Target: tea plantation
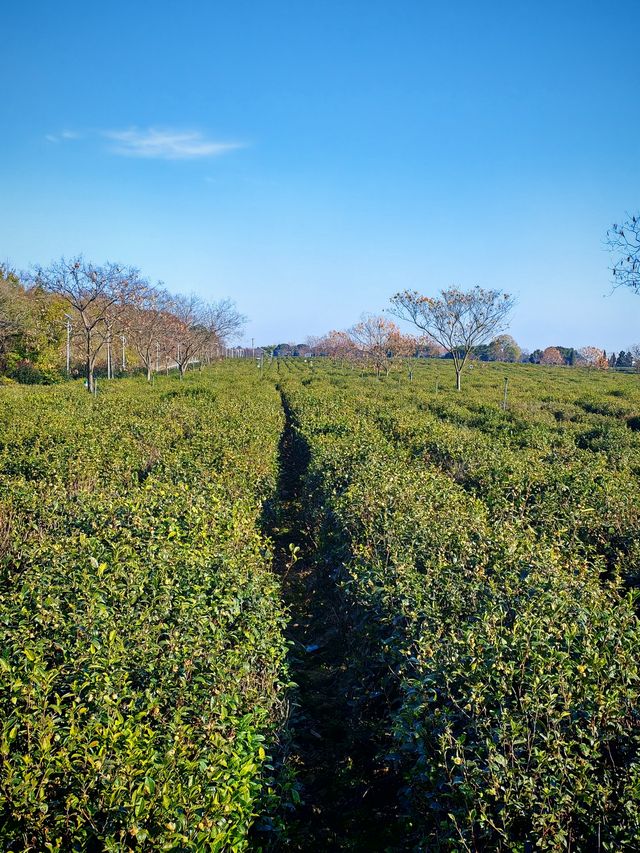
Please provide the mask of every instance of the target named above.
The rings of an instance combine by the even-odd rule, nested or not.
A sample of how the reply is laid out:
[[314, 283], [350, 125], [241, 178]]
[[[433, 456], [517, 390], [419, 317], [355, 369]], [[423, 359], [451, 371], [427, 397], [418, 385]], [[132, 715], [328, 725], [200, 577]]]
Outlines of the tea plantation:
[[269, 779], [265, 747], [283, 717], [284, 613], [272, 568], [270, 547], [259, 526], [262, 502], [273, 492], [283, 414], [274, 387], [228, 374], [190, 375], [185, 381], [159, 380], [152, 389], [132, 380], [113, 383], [94, 400], [80, 386], [28, 391], [3, 389], [0, 404], [0, 511], [1, 631], [0, 847], [12, 850], [243, 850], [258, 800], [268, 799]]
[[0, 387], [0, 849], [32, 851], [314, 849], [414, 851], [607, 851], [640, 849], [640, 631], [636, 590], [640, 582], [640, 380], [636, 375], [523, 365], [474, 367], [458, 394], [444, 362], [432, 360], [378, 379], [344, 364], [293, 359], [269, 364], [230, 362], [185, 376], [111, 381], [93, 398], [77, 383], [44, 389]]

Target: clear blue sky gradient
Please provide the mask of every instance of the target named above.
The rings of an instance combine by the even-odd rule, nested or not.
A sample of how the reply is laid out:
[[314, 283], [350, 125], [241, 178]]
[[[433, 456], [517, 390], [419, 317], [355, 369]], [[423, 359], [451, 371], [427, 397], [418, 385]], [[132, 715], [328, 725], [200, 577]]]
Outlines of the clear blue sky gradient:
[[[612, 295], [604, 235], [609, 224], [640, 208], [640, 113], [638, 109], [640, 2], [616, 2], [391, 2], [170, 2], [50, 3], [10, 3], [4, 8], [0, 156], [0, 256], [20, 268], [80, 252], [93, 259], [134, 264], [175, 291], [195, 292], [209, 298], [232, 297], [249, 319], [244, 339], [265, 343], [292, 340], [353, 324], [364, 311], [381, 312], [394, 292], [409, 287], [431, 294], [451, 284], [502, 288], [519, 296], [510, 331], [526, 347], [591, 344], [618, 350], [640, 340], [640, 296], [619, 290]], [[109, 134], [133, 133], [146, 140], [151, 129], [162, 135], [192, 134], [185, 157], [169, 160], [157, 146], [142, 157]], [[237, 144], [220, 154], [209, 143]]]

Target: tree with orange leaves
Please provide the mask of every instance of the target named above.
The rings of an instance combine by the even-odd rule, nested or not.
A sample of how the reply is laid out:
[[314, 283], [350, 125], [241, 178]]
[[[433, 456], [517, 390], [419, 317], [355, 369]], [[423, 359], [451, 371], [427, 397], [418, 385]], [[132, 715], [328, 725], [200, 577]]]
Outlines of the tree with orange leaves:
[[315, 347], [327, 356], [336, 360], [349, 360], [353, 358], [355, 351], [355, 346], [348, 333], [343, 331], [333, 330], [320, 338]]
[[360, 322], [349, 330], [349, 336], [356, 350], [362, 358], [374, 368], [378, 377], [383, 369], [388, 372], [390, 360], [399, 355], [404, 349], [403, 337], [397, 325], [392, 321], [380, 316], [365, 315]]
[[540, 364], [548, 366], [558, 366], [566, 364], [559, 349], [553, 346], [549, 346], [544, 350], [540, 359]]
[[594, 346], [587, 346], [580, 349], [579, 353], [585, 366], [592, 367], [599, 369], [609, 369], [609, 362], [604, 351]]

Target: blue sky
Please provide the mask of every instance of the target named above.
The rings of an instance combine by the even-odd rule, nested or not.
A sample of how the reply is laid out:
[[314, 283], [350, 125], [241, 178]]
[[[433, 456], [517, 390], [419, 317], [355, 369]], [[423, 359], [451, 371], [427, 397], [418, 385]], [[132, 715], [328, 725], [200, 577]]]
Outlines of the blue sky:
[[610, 296], [610, 259], [602, 244], [609, 224], [640, 208], [640, 113], [637, 108], [640, 2], [616, 2], [415, 2], [170, 2], [11, 3], [4, 11], [0, 171], [0, 256], [20, 268], [80, 252], [93, 259], [134, 264], [175, 291], [194, 292], [213, 299], [230, 296], [250, 319], [243, 339], [267, 342], [294, 340], [353, 324], [363, 311], [380, 312], [395, 291], [409, 287], [430, 295], [451, 284], [506, 289], [519, 297], [510, 332], [527, 348], [557, 344], [621, 349], [640, 341], [640, 296], [619, 290]]

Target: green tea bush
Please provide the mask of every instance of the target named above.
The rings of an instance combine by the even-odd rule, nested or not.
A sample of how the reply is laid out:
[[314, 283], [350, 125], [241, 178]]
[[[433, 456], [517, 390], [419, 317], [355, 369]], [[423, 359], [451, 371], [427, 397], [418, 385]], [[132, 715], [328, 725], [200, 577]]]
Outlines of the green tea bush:
[[[344, 590], [359, 618], [355, 646], [361, 650], [360, 671], [369, 671], [365, 689], [390, 697], [389, 720], [396, 748], [389, 757], [406, 776], [407, 843], [420, 850], [631, 850], [640, 834], [640, 730], [638, 712], [640, 681], [636, 652], [640, 635], [633, 596], [602, 579], [610, 549], [620, 561], [632, 554], [639, 521], [629, 495], [635, 494], [634, 478], [609, 476], [605, 454], [579, 449], [566, 437], [517, 454], [510, 439], [503, 443], [484, 440], [479, 421], [472, 427], [408, 413], [405, 394], [396, 406], [385, 383], [338, 383], [320, 375], [303, 389], [292, 380], [285, 388], [301, 435], [309, 447], [317, 508], [349, 544]], [[546, 458], [554, 447], [567, 468]]]
[[2, 448], [4, 521], [0, 528], [0, 710], [0, 841], [7, 850], [243, 850], [257, 810], [268, 809], [271, 783], [267, 751], [282, 717], [285, 644], [279, 586], [270, 566], [270, 547], [259, 530], [261, 506], [275, 488], [282, 415], [275, 390], [246, 376], [188, 377], [177, 396], [171, 379], [150, 390], [138, 382], [121, 383], [94, 401], [67, 388], [37, 393], [38, 425], [15, 420], [24, 398], [13, 400], [12, 426]]

